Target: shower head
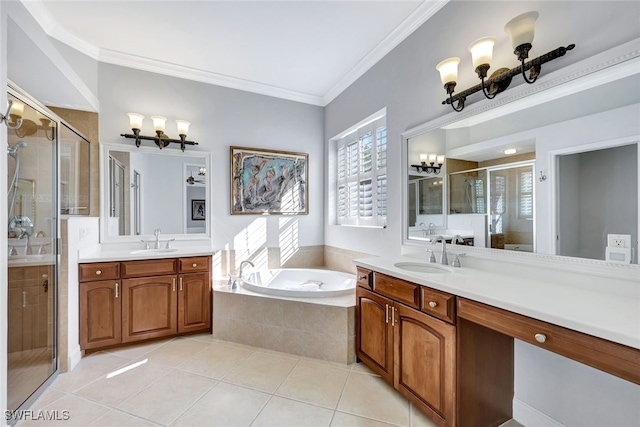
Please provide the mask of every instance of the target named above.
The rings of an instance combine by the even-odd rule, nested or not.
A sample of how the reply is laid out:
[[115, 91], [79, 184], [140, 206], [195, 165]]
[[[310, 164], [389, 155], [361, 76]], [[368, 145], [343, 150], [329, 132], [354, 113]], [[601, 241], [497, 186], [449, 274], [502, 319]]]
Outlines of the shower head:
[[22, 141], [18, 142], [12, 146], [8, 146], [7, 149], [8, 154], [13, 157], [16, 158], [18, 149], [23, 148], [27, 146], [26, 142]]

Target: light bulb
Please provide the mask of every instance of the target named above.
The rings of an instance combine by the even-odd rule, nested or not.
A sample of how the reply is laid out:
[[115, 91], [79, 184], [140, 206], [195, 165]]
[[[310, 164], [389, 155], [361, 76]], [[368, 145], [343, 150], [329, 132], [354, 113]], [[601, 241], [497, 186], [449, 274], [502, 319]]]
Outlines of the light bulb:
[[448, 83], [457, 81], [458, 73], [458, 65], [460, 62], [460, 58], [456, 57], [452, 57], [444, 60], [439, 63], [436, 68], [440, 73], [441, 80], [443, 85], [445, 85]]
[[181, 135], [187, 135], [190, 124], [190, 122], [183, 120], [176, 120], [176, 122], [178, 130], [178, 134]]
[[165, 128], [165, 123], [167, 119], [165, 117], [159, 116], [153, 116], [150, 118], [152, 118], [154, 126], [154, 130], [157, 132], [164, 132]]
[[142, 128], [142, 124], [144, 117], [143, 115], [135, 113], [128, 113], [130, 124], [131, 129], [135, 129], [139, 130]]
[[484, 37], [475, 41], [469, 45], [468, 49], [472, 56], [472, 60], [474, 69], [480, 66], [485, 64], [490, 65], [492, 60], [493, 48], [496, 41], [496, 37]]

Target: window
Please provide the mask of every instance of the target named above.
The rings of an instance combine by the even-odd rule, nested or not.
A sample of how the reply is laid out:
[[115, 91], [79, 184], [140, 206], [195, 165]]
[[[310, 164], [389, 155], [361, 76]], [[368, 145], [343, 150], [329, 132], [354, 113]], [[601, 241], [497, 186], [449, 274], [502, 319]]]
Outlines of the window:
[[531, 168], [528, 169], [530, 170], [522, 171], [518, 174], [519, 182], [518, 186], [519, 190], [518, 217], [521, 219], [533, 219], [533, 172]]
[[335, 143], [336, 175], [336, 192], [336, 223], [340, 225], [375, 226], [382, 226], [386, 225], [387, 205], [387, 180], [386, 176], [387, 154], [387, 139], [386, 120], [383, 111], [358, 124], [331, 141]]

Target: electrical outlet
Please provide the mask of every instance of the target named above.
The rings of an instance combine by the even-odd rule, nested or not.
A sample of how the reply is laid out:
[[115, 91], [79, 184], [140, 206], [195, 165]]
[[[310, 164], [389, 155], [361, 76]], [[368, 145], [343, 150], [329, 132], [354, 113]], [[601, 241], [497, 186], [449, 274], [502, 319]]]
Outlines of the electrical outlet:
[[631, 248], [631, 235], [619, 234], [608, 234], [607, 239], [607, 245], [611, 247], [620, 248]]

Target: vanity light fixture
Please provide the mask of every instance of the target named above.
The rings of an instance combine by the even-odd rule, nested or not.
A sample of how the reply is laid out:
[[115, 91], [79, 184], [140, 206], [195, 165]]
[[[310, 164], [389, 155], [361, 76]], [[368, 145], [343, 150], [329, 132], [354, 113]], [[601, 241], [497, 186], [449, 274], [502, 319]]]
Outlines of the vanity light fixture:
[[167, 146], [171, 143], [175, 143], [180, 144], [182, 152], [184, 152], [186, 145], [198, 145], [197, 142], [186, 140], [190, 122], [183, 120], [176, 120], [179, 137], [181, 139], [173, 139], [168, 137], [165, 133], [166, 118], [161, 116], [152, 116], [153, 123], [156, 136], [148, 136], [140, 135], [144, 116], [136, 113], [128, 113], [130, 124], [133, 134], [121, 134], [122, 137], [135, 139], [136, 147], [139, 147], [141, 140], [149, 140], [154, 141], [157, 146], [161, 149]]
[[453, 95], [457, 80], [460, 58], [454, 57], [443, 60], [435, 67], [440, 73], [441, 81], [449, 97], [442, 104], [450, 104], [455, 111], [459, 112], [463, 110], [467, 97], [481, 90], [487, 99], [492, 99], [499, 93], [506, 90], [514, 76], [522, 74], [525, 82], [531, 84], [536, 81], [540, 73], [541, 65], [565, 55], [567, 51], [572, 50], [576, 44], [571, 44], [566, 47], [560, 47], [535, 59], [525, 62], [531, 49], [534, 36], [534, 24], [539, 15], [538, 12], [532, 11], [517, 16], [508, 22], [503, 29], [509, 34], [514, 52], [521, 64], [511, 69], [501, 68], [497, 70], [487, 79], [487, 72], [490, 67], [493, 54], [493, 49], [496, 39], [492, 37], [484, 37], [473, 42], [468, 49], [472, 56], [473, 65], [481, 83], [457, 94]]
[[[0, 122], [5, 121], [9, 129], [13, 129], [16, 135], [20, 138], [36, 134], [40, 129], [44, 130], [44, 134], [47, 140], [52, 141], [55, 139], [55, 129], [52, 120], [35, 110], [35, 118], [32, 112], [30, 118], [24, 117], [24, 104], [18, 101], [8, 100], [9, 106], [7, 111], [7, 115], [0, 114]], [[40, 122], [40, 125], [36, 124], [36, 120]]]
[[432, 154], [420, 153], [420, 165], [411, 165], [411, 167], [415, 167], [417, 172], [431, 173], [435, 174], [439, 174], [445, 157], [444, 155]]
[[204, 167], [200, 167], [199, 170], [198, 175], [203, 176], [206, 174], [206, 168]]

